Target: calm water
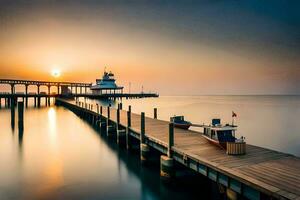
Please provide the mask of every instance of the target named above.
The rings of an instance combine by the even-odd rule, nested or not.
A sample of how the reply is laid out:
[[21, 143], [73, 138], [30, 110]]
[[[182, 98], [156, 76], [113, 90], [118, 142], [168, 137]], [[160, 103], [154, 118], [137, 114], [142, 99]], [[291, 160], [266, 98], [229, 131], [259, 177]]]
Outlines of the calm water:
[[200, 196], [206, 199], [218, 199], [214, 191], [218, 191], [213, 184], [199, 176], [180, 178], [171, 184], [166, 184], [159, 179], [159, 162], [153, 162], [152, 166], [144, 167], [140, 166], [138, 151], [128, 152], [123, 148], [119, 148], [114, 141], [109, 141], [98, 132], [71, 112], [62, 107], [51, 106], [38, 109], [32, 108], [25, 109], [25, 127], [23, 136], [19, 134], [17, 122], [14, 131], [11, 127], [10, 110], [6, 109], [0, 109], [0, 199], [99, 199], [164, 199], [168, 198], [179, 199], [195, 199]]
[[[23, 136], [19, 136], [17, 124], [12, 130], [10, 119], [10, 111], [6, 109], [0, 110], [0, 199], [160, 199], [169, 197], [175, 199], [193, 199], [200, 196], [204, 199], [216, 199], [220, 198], [215, 185], [197, 175], [192, 178], [180, 178], [172, 184], [164, 184], [159, 177], [159, 165], [157, 161], [150, 167], [142, 167], [139, 163], [139, 156], [137, 152], [129, 152], [116, 146], [115, 142], [109, 141], [98, 132], [71, 112], [61, 107], [52, 106], [38, 109], [31, 108], [25, 109], [25, 127]], [[175, 114], [184, 114], [187, 119], [196, 123], [209, 123], [211, 118], [218, 117], [222, 118], [223, 122], [231, 122], [231, 110], [235, 111], [238, 116], [235, 123], [239, 125], [238, 134], [245, 136], [248, 143], [264, 146], [273, 149], [291, 153], [300, 156], [300, 128], [297, 123], [300, 116], [300, 97], [291, 96], [200, 96], [198, 97], [161, 97], [157, 99], [145, 99], [123, 100], [124, 108], [131, 104], [133, 112], [145, 111], [147, 116], [152, 116], [153, 112], [152, 108], [157, 106], [159, 119], [166, 119]]]

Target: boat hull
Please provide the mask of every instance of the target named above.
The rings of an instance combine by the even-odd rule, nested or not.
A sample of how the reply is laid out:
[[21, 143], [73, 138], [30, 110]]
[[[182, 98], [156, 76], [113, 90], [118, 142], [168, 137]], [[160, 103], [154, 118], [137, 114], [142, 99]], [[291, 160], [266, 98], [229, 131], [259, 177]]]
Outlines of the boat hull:
[[191, 125], [189, 124], [182, 124], [174, 123], [174, 127], [187, 130], [189, 129]]
[[226, 148], [226, 142], [221, 142], [217, 140], [215, 140], [206, 136], [207, 135], [202, 135], [204, 138], [208, 140], [208, 142], [225, 150], [226, 150], [227, 146]]

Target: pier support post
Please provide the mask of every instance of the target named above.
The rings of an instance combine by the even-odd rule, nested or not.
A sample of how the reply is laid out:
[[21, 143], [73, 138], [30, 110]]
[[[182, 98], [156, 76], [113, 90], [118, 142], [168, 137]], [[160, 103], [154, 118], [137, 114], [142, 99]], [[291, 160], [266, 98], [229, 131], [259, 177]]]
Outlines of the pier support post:
[[171, 150], [173, 145], [174, 147], [174, 125], [173, 123], [169, 123], [169, 133], [168, 148], [168, 152], [167, 156], [171, 158], [172, 156], [172, 152]]
[[145, 141], [145, 113], [143, 112], [141, 112], [141, 128], [140, 139], [140, 143], [144, 143]]
[[18, 124], [19, 130], [23, 130], [24, 128], [24, 102], [18, 102]]
[[160, 158], [160, 175], [163, 180], [168, 181], [173, 178], [175, 174], [174, 167], [174, 163], [173, 158], [167, 157], [169, 156], [162, 155]]
[[108, 137], [112, 136], [113, 135], [112, 131], [113, 133], [112, 129], [113, 129], [112, 125], [109, 124], [111, 124], [110, 121], [110, 106], [108, 106], [107, 109], [107, 117], [106, 128], [106, 132]]
[[146, 164], [150, 153], [150, 149], [148, 145], [146, 144], [145, 143], [145, 114], [143, 111], [141, 114], [141, 125], [140, 142], [140, 156], [141, 162], [142, 164]]
[[238, 196], [236, 192], [228, 188], [226, 188], [226, 195], [229, 200], [237, 200], [238, 198]]
[[128, 106], [128, 110], [131, 114], [131, 105]]
[[97, 114], [99, 114], [99, 104], [96, 104], [97, 110]]
[[141, 143], [140, 146], [140, 152], [141, 150], [140, 154], [141, 164], [145, 165], [146, 164], [148, 163], [150, 155], [150, 148], [147, 144], [143, 143]]
[[2, 98], [0, 98], [0, 110], [2, 107]]
[[121, 111], [123, 108], [123, 104], [122, 103], [118, 104], [121, 106], [119, 106]]
[[168, 149], [167, 156], [163, 155], [161, 156], [160, 161], [160, 175], [163, 180], [168, 180], [172, 179], [175, 175], [174, 166], [174, 161], [173, 161], [171, 149], [174, 144], [174, 125], [173, 123], [169, 123], [169, 134], [168, 145]]
[[128, 112], [127, 110], [127, 120], [126, 135], [126, 147], [128, 151], [130, 148], [130, 144], [131, 146], [130, 141], [130, 137], [129, 133], [130, 135], [131, 120], [131, 110], [130, 108]]
[[37, 105], [37, 97], [34, 97], [34, 107], [38, 106]]
[[154, 119], [157, 119], [157, 108], [154, 108]]
[[123, 143], [121, 142], [124, 141], [124, 137], [126, 134], [126, 129], [122, 129], [120, 125], [120, 109], [117, 109], [117, 142], [119, 145]]

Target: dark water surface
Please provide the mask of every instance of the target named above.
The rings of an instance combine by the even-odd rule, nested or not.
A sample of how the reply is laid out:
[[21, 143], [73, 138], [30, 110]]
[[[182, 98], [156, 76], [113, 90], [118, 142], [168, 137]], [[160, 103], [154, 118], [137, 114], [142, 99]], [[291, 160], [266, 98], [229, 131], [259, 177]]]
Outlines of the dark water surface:
[[212, 190], [214, 186], [208, 181], [198, 176], [192, 176], [192, 178], [180, 178], [171, 184], [166, 184], [159, 179], [159, 162], [154, 162], [151, 166], [143, 167], [139, 164], [139, 151], [128, 152], [123, 148], [119, 148], [114, 141], [110, 141], [71, 112], [61, 107], [50, 106], [38, 109], [30, 108], [25, 110], [24, 134], [20, 135], [18, 130], [17, 119], [14, 131], [11, 127], [10, 110], [3, 108], [0, 113], [0, 199], [99, 199], [164, 199], [168, 198], [177, 199], [195, 199], [200, 196], [206, 199], [211, 199]]

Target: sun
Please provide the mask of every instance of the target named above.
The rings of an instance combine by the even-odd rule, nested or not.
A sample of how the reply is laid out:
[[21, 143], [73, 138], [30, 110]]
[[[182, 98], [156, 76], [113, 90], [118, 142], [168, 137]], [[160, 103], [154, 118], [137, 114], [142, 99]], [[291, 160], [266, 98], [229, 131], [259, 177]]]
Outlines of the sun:
[[58, 69], [54, 69], [51, 71], [51, 75], [56, 78], [59, 77], [60, 77], [61, 73], [62, 72]]

